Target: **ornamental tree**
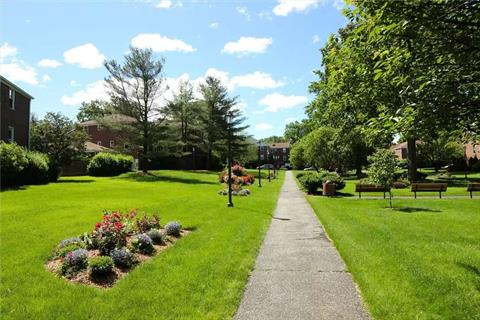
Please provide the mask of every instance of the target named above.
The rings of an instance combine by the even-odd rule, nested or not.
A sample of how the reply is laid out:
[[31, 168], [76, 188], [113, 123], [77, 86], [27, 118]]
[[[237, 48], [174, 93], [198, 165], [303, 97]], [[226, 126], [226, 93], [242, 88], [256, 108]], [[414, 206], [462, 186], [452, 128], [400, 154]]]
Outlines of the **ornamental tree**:
[[372, 155], [368, 159], [370, 163], [369, 172], [369, 180], [373, 183], [378, 184], [389, 190], [390, 209], [392, 207], [392, 197], [391, 188], [393, 184], [394, 179], [394, 175], [396, 167], [396, 161], [394, 153], [388, 149], [379, 149]]

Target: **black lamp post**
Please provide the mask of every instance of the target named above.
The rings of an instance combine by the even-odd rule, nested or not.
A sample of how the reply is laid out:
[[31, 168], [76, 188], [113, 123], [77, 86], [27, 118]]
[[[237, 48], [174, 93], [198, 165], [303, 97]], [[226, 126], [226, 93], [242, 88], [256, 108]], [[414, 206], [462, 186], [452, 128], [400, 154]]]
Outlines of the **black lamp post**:
[[260, 158], [261, 148], [259, 144], [258, 149], [258, 184], [259, 182], [258, 186], [261, 187], [262, 187], [261, 182], [261, 169]]
[[467, 170], [468, 162], [469, 162], [467, 158], [467, 145], [464, 145], [464, 149], [465, 163], [464, 172], [465, 180], [467, 180], [468, 179], [467, 174]]
[[228, 145], [228, 153], [227, 157], [228, 169], [228, 202], [227, 207], [233, 207], [232, 196], [232, 160], [231, 139], [232, 141], [231, 132], [231, 114], [229, 114], [228, 116], [227, 114], [228, 132], [228, 137], [227, 141]]

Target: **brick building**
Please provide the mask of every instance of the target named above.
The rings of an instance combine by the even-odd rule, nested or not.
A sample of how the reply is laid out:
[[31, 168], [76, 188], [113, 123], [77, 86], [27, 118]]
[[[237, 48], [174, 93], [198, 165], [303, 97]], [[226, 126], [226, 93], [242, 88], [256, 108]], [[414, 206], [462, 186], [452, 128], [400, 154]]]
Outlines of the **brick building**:
[[30, 140], [29, 136], [30, 132], [30, 103], [33, 97], [23, 90], [2, 76], [0, 76], [0, 122], [1, 140], [7, 142], [14, 142], [21, 146], [28, 148]]
[[[89, 141], [98, 147], [95, 148], [99, 149], [98, 146], [102, 148], [106, 148], [118, 150], [123, 152], [130, 153], [132, 148], [127, 142], [127, 137], [123, 135], [120, 131], [111, 129], [101, 124], [104, 121], [91, 120], [80, 123], [80, 124], [84, 129], [89, 136]], [[136, 121], [134, 118], [127, 116], [118, 114], [109, 115], [104, 117], [105, 123], [132, 123]]]
[[279, 143], [270, 143], [272, 144], [259, 143], [258, 146], [259, 160], [260, 164], [265, 164], [267, 163], [275, 165], [276, 167], [280, 167], [285, 166], [285, 164], [289, 162], [290, 144], [287, 142], [281, 142]]

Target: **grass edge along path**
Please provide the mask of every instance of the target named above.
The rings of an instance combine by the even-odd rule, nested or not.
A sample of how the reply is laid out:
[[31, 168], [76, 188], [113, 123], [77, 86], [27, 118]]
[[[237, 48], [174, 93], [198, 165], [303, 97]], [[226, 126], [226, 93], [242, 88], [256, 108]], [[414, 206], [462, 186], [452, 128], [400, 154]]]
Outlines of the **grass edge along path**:
[[[113, 178], [71, 177], [43, 186], [30, 186], [17, 190], [11, 190], [0, 193], [1, 200], [0, 261], [0, 290], [2, 319], [182, 319], [207, 319], [232, 318], [240, 302], [247, 279], [272, 216], [283, 180], [283, 174], [271, 182], [263, 181], [261, 191], [256, 184], [250, 187], [253, 195], [246, 197], [233, 197], [235, 208], [227, 208], [227, 197], [216, 194], [222, 187], [217, 181], [217, 173], [198, 173], [171, 171], [158, 171], [147, 177], [140, 177], [132, 173]], [[175, 246], [138, 267], [111, 289], [105, 290], [70, 283], [57, 277], [45, 270], [44, 263], [60, 240], [89, 231], [96, 221], [100, 220], [103, 209], [124, 211], [138, 207], [139, 212], [160, 213], [162, 225], [172, 220], [178, 220], [186, 227], [194, 230], [189, 236], [177, 242]]]
[[453, 200], [437, 199], [396, 200], [394, 204], [396, 210], [388, 209], [386, 200], [332, 199], [307, 195], [308, 200], [345, 262], [355, 281], [360, 287], [363, 299], [366, 303], [371, 314], [376, 319], [480, 319], [480, 220], [479, 209], [480, 199], [457, 199]]

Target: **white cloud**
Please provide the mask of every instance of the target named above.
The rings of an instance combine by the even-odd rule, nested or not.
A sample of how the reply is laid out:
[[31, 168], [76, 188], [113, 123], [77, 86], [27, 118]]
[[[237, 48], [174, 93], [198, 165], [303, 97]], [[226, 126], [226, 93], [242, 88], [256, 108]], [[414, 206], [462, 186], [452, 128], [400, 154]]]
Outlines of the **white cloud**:
[[338, 10], [342, 10], [345, 6], [346, 5], [344, 1], [342, 0], [334, 0], [332, 5], [334, 5], [332, 6]]
[[269, 20], [269, 21], [273, 20], [272, 14], [270, 12], [266, 11], [261, 11], [258, 15], [259, 18], [262, 19]]
[[258, 89], [270, 89], [279, 87], [283, 85], [283, 82], [274, 80], [271, 76], [272, 75], [257, 71], [250, 74], [241, 75], [232, 77], [229, 83], [229, 87], [233, 89], [237, 87], [242, 87]]
[[243, 101], [240, 101], [232, 108], [238, 110], [244, 112], [248, 105], [247, 104], [247, 103], [242, 100]]
[[208, 26], [213, 29], [217, 29], [219, 27], [219, 23], [217, 22], [213, 22]]
[[272, 38], [264, 38], [246, 37], [242, 36], [238, 41], [234, 42], [227, 42], [222, 50], [222, 52], [230, 54], [237, 54], [241, 56], [253, 53], [259, 54], [260, 53], [264, 53], [268, 47], [273, 42]]
[[78, 84], [76, 80], [72, 80], [69, 82], [70, 86], [77, 86]]
[[46, 82], [51, 80], [51, 78], [48, 74], [44, 74], [42, 77], [42, 82]]
[[17, 48], [8, 44], [9, 43], [5, 42], [0, 46], [0, 61], [2, 61], [6, 58], [8, 57], [15, 56], [17, 53]]
[[259, 123], [255, 125], [255, 129], [260, 131], [264, 131], [272, 129], [274, 127], [271, 124], [267, 123]]
[[315, 35], [312, 37], [312, 41], [315, 45], [315, 43], [319, 43], [320, 41], [320, 37], [319, 35]]
[[157, 8], [166, 9], [170, 8], [172, 5], [172, 1], [170, 0], [161, 0], [156, 6]]
[[14, 60], [10, 63], [0, 64], [0, 70], [3, 76], [13, 82], [20, 81], [29, 84], [34, 85], [38, 85], [39, 82], [37, 78], [37, 73], [34, 68], [28, 65], [21, 61]]
[[298, 120], [294, 117], [290, 117], [285, 119], [285, 123], [288, 123], [286, 124], [293, 122], [297, 121]]
[[79, 105], [83, 102], [88, 102], [96, 99], [103, 100], [108, 100], [109, 98], [108, 90], [104, 81], [100, 80], [93, 83], [88, 84], [85, 89], [80, 90], [75, 92], [71, 95], [62, 95], [61, 100], [62, 104], [67, 105], [73, 105], [71, 106]]
[[38, 62], [38, 66], [46, 68], [56, 68], [62, 65], [62, 63], [56, 60], [52, 59], [43, 59]]
[[197, 50], [191, 46], [180, 39], [172, 39], [155, 33], [155, 34], [149, 33], [151, 34], [139, 34], [131, 39], [131, 45], [138, 48], [147, 48], [151, 49], [155, 52], [180, 51], [183, 52], [193, 52]]
[[293, 95], [287, 96], [282, 94], [276, 93], [266, 95], [258, 103], [267, 107], [263, 111], [272, 112], [277, 112], [282, 109], [287, 109], [292, 108], [300, 104], [305, 104], [308, 100], [308, 98], [304, 96], [299, 96]]
[[273, 13], [278, 16], [286, 16], [292, 12], [302, 12], [308, 10], [308, 9], [317, 7], [320, 0], [278, 0], [278, 4], [273, 8]]
[[242, 15], [248, 20], [252, 19], [251, 18], [250, 13], [248, 11], [247, 7], [242, 6], [238, 6], [237, 8], [236, 6], [236, 11], [241, 15]]
[[82, 68], [89, 69], [93, 69], [102, 67], [105, 59], [105, 57], [92, 43], [88, 43], [83, 45], [75, 47], [64, 52], [63, 56], [66, 63], [75, 64]]

